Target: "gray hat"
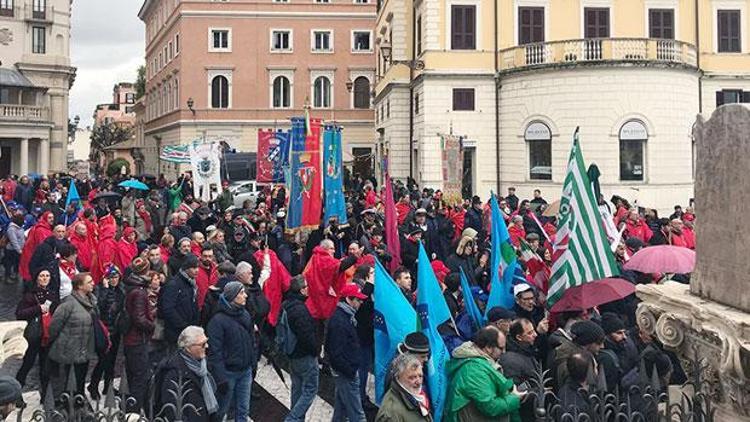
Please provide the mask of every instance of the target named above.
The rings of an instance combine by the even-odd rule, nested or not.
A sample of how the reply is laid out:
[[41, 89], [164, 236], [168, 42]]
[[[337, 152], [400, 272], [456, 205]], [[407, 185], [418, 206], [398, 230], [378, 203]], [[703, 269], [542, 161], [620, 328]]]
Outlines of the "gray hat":
[[20, 398], [22, 397], [22, 388], [19, 382], [15, 378], [5, 375], [0, 377], [0, 405], [3, 405], [16, 402]]
[[237, 281], [231, 281], [225, 285], [223, 290], [223, 294], [225, 298], [228, 302], [232, 302], [237, 296], [244, 288], [243, 284]]
[[186, 255], [182, 264], [180, 267], [181, 270], [186, 270], [191, 268], [195, 268], [199, 267], [199, 262], [198, 258], [194, 255], [190, 253]]

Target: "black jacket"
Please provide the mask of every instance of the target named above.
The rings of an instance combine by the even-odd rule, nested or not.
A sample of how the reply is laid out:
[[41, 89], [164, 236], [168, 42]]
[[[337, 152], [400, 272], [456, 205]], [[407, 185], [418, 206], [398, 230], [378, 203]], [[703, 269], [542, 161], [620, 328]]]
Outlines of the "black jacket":
[[218, 385], [227, 381], [227, 372], [240, 372], [254, 367], [257, 358], [255, 352], [254, 324], [250, 315], [245, 308], [238, 308], [228, 303], [222, 296], [219, 301], [219, 308], [208, 324], [206, 333], [209, 339], [208, 360], [210, 370]]
[[192, 284], [182, 272], [178, 272], [167, 282], [161, 290], [158, 302], [158, 310], [160, 317], [164, 320], [165, 334], [165, 339], [169, 342], [176, 342], [177, 338], [184, 328], [191, 325], [197, 325], [200, 321], [200, 312], [196, 300], [196, 289], [193, 282]]
[[326, 336], [325, 352], [330, 361], [331, 368], [346, 378], [353, 379], [355, 376], [360, 365], [360, 357], [361, 353], [360, 344], [355, 325], [352, 322], [352, 318], [345, 310], [338, 306], [328, 323], [328, 332], [336, 334]]
[[124, 309], [126, 295], [121, 281], [116, 287], [110, 286], [106, 289], [103, 284], [97, 285], [95, 292], [101, 320], [107, 325], [111, 335], [121, 335], [124, 333], [119, 333], [116, 324], [119, 315]]
[[68, 243], [66, 239], [58, 240], [53, 236], [49, 236], [34, 250], [29, 262], [29, 271], [33, 278], [41, 271], [46, 269], [50, 271], [51, 279], [48, 288], [55, 293], [59, 294], [60, 285], [57, 252], [58, 248], [63, 244]]
[[202, 380], [188, 369], [179, 351], [158, 365], [156, 370], [154, 383], [155, 389], [155, 396], [154, 409], [164, 409], [161, 416], [167, 421], [176, 421], [176, 412], [169, 406], [163, 407], [170, 403], [177, 407], [177, 397], [181, 392], [184, 396], [182, 400], [182, 422], [210, 422], [216, 419], [208, 414], [205, 407], [205, 402], [201, 393]]
[[563, 384], [558, 392], [557, 397], [559, 398], [562, 412], [585, 414], [589, 414], [590, 417], [591, 406], [588, 399], [588, 392], [579, 385], [570, 380]]
[[509, 336], [507, 339], [506, 352], [500, 356], [499, 362], [503, 369], [504, 376], [513, 380], [514, 384], [518, 385], [522, 384], [530, 379], [533, 379], [536, 373], [541, 367], [540, 363], [536, 360], [536, 351], [533, 346], [521, 343]]
[[361, 305], [355, 315], [357, 322], [357, 331], [359, 338], [361, 347], [373, 348], [374, 343], [374, 322], [373, 318], [374, 312], [374, 303], [372, 299], [372, 295], [374, 291], [374, 285], [371, 283], [356, 283], [362, 285], [361, 292], [368, 297]]
[[478, 211], [472, 206], [465, 214], [464, 219], [464, 229], [471, 228], [477, 231], [478, 235], [478, 240], [483, 241], [485, 236], [484, 235], [482, 220], [482, 212]]
[[413, 276], [417, 274], [417, 262], [419, 251], [419, 243], [410, 240], [406, 238], [401, 238], [400, 244], [401, 246], [401, 252], [402, 264], [408, 269], [409, 269]]
[[287, 319], [291, 330], [294, 334], [297, 340], [296, 346], [294, 350], [289, 356], [291, 358], [298, 358], [310, 356], [317, 357], [320, 351], [320, 345], [317, 336], [317, 326], [308, 309], [305, 304], [306, 297], [298, 293], [288, 293], [282, 305], [287, 314]]

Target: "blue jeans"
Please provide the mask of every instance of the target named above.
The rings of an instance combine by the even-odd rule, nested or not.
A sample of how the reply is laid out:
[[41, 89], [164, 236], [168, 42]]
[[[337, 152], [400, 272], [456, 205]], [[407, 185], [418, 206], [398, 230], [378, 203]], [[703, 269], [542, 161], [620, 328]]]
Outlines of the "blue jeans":
[[319, 372], [317, 357], [313, 356], [306, 356], [300, 358], [290, 359], [290, 373], [292, 381], [291, 394], [291, 402], [290, 411], [284, 421], [287, 422], [304, 422], [306, 414], [318, 392]]
[[248, 369], [244, 371], [234, 372], [227, 371], [226, 373], [228, 386], [226, 392], [218, 398], [219, 410], [217, 416], [218, 420], [221, 420], [230, 408], [230, 404], [234, 403], [234, 417], [236, 422], [247, 422], [249, 411], [252, 381], [252, 369]]
[[360, 397], [359, 388], [359, 378], [357, 374], [352, 378], [348, 378], [339, 374], [334, 372], [335, 388], [335, 401], [332, 422], [346, 421], [353, 422], [366, 422], [366, 418], [363, 409]]
[[358, 371], [359, 377], [359, 388], [361, 401], [364, 403], [368, 398], [367, 393], [367, 382], [370, 370], [372, 366], [373, 362], [373, 346], [361, 346], [360, 366]]

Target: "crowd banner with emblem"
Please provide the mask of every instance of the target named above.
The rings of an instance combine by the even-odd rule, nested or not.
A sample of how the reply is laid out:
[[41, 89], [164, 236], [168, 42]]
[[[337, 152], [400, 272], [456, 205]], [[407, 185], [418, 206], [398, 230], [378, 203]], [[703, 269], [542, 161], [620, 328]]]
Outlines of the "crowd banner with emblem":
[[447, 204], [453, 204], [460, 203], [462, 199], [463, 163], [463, 157], [462, 138], [454, 135], [441, 135], [442, 164], [443, 188], [443, 197]]
[[288, 151], [290, 135], [289, 131], [275, 130], [270, 129], [266, 130], [258, 130], [257, 157], [256, 163], [257, 173], [256, 179], [258, 183], [284, 183], [284, 159], [288, 158]]
[[221, 155], [221, 145], [218, 143], [206, 143], [202, 144], [193, 144], [189, 155], [192, 166], [194, 189], [194, 198], [208, 202], [214, 199], [220, 194], [222, 189], [221, 182], [220, 161]]
[[286, 183], [290, 191], [289, 208], [287, 216], [287, 229], [314, 228], [318, 227], [321, 221], [322, 203], [322, 182], [320, 148], [321, 134], [321, 119], [310, 119], [310, 128], [306, 127], [306, 118], [296, 118], [292, 119], [291, 140], [291, 151], [290, 160], [291, 166], [289, 178]]
[[167, 145], [162, 148], [160, 155], [160, 160], [168, 162], [186, 164], [191, 163], [190, 156], [190, 145]]
[[335, 126], [326, 126], [323, 137], [324, 146], [323, 151], [324, 185], [325, 207], [324, 206], [326, 223], [332, 217], [337, 217], [340, 224], [346, 223], [347, 219], [345, 200], [343, 190], [342, 138], [342, 128]]

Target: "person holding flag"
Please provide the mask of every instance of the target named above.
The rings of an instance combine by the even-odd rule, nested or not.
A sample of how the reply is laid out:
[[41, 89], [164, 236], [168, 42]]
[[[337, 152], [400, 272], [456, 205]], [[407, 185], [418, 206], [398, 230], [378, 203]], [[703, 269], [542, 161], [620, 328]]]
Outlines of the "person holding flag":
[[[513, 285], [519, 282], [525, 282], [525, 276], [517, 262], [516, 253], [510, 241], [510, 235], [502, 217], [494, 192], [490, 197], [491, 222], [491, 268], [490, 293], [485, 312], [485, 320], [488, 310], [497, 306], [509, 309], [514, 305], [514, 297], [512, 293]], [[501, 272], [503, 276], [501, 280], [500, 276]]]

